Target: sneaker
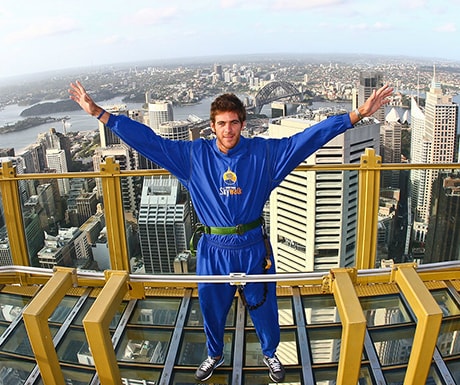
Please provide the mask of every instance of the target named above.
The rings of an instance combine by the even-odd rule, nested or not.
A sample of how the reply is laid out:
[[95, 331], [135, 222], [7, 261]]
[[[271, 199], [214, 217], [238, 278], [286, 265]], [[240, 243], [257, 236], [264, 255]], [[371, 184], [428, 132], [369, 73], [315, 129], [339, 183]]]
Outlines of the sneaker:
[[204, 360], [198, 368], [195, 373], [195, 379], [199, 380], [200, 381], [205, 381], [211, 377], [213, 373], [214, 369], [220, 366], [224, 363], [224, 357], [223, 355], [219, 358], [217, 358], [209, 357]]
[[282, 364], [276, 355], [275, 355], [271, 358], [264, 356], [263, 362], [269, 369], [269, 376], [271, 380], [277, 383], [283, 381], [285, 376], [285, 372], [284, 368]]

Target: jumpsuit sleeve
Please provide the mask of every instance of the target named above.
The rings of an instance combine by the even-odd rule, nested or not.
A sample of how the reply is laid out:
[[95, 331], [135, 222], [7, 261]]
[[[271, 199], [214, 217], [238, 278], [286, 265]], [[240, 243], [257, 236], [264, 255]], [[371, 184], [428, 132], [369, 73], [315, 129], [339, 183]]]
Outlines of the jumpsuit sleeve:
[[291, 171], [312, 154], [338, 135], [353, 127], [348, 114], [337, 115], [332, 116], [290, 137], [279, 140], [277, 146], [274, 140], [270, 150], [271, 158], [272, 176], [273, 188], [279, 185], [282, 181]]
[[191, 168], [190, 153], [191, 155], [191, 141], [172, 140], [163, 138], [157, 134], [149, 127], [141, 123], [122, 115], [110, 115], [107, 125], [110, 129], [126, 143], [150, 160], [169, 171], [179, 179], [183, 183], [187, 185], [190, 178]]

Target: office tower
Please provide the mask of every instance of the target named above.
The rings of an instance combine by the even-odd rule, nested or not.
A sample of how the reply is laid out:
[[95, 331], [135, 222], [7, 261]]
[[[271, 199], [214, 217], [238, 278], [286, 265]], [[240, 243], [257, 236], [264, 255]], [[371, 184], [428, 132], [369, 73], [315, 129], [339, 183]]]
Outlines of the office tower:
[[[105, 148], [112, 146], [117, 146], [125, 143], [115, 134], [103, 123], [100, 120], [98, 124], [99, 128], [100, 140], [100, 147]], [[141, 123], [145, 123], [144, 120], [144, 116], [142, 110], [128, 110], [126, 105], [117, 105], [113, 106], [108, 106], [104, 107], [109, 113], [116, 115], [123, 115], [128, 117]], [[137, 150], [132, 150], [136, 165], [135, 169], [144, 169], [155, 168], [154, 164], [136, 151]]]
[[[116, 135], [102, 122], [98, 120], [98, 126], [99, 130], [101, 147], [108, 147], [112, 145], [117, 145], [121, 143], [120, 138]], [[115, 105], [113, 106], [104, 106], [104, 109], [108, 112], [115, 115], [123, 115], [128, 116], [128, 111], [126, 105]]]
[[[410, 170], [410, 176], [412, 212], [414, 213], [413, 234], [415, 240], [424, 242], [427, 230], [427, 223], [421, 220], [422, 214], [426, 212], [428, 205], [428, 193], [429, 187], [426, 183], [428, 170], [416, 169]], [[424, 133], [425, 129], [425, 115], [422, 109], [413, 97], [411, 100], [411, 142], [410, 159], [411, 163], [418, 163], [423, 164], [428, 163], [430, 149], [431, 145]]]
[[217, 63], [215, 64], [214, 65], [214, 72], [217, 77], [218, 80], [222, 80], [223, 74], [222, 65]]
[[[11, 162], [12, 166], [15, 168], [17, 176], [24, 174], [24, 162], [23, 157], [17, 156], [15, 157], [0, 157], [0, 164]], [[28, 181], [24, 180], [20, 180], [18, 183], [19, 187], [19, 191], [22, 202], [26, 202], [30, 195], [28, 185], [29, 185]], [[1, 190], [0, 192], [0, 199], [1, 197]]]
[[95, 192], [82, 192], [76, 199], [77, 212], [79, 224], [82, 224], [94, 214], [96, 213], [96, 209], [98, 202], [97, 197]]
[[161, 136], [168, 139], [175, 140], [193, 140], [199, 138], [200, 135], [198, 127], [189, 121], [168, 121], [160, 124], [156, 132]]
[[453, 175], [446, 173], [440, 173], [433, 184], [432, 195], [433, 208], [431, 214], [426, 238], [424, 263], [431, 263], [460, 260], [460, 174]]
[[276, 101], [271, 103], [271, 117], [274, 118], [283, 117], [287, 115], [287, 104], [284, 102]]
[[[68, 172], [66, 155], [64, 150], [56, 149], [46, 149], [46, 155], [47, 163], [49, 168], [55, 170], [56, 173], [62, 174]], [[70, 189], [69, 179], [59, 179], [58, 181], [59, 191], [61, 196], [67, 195]]]
[[47, 234], [45, 238], [45, 245], [37, 254], [40, 266], [44, 268], [53, 268], [56, 266], [66, 266], [71, 267], [75, 266], [80, 267], [86, 267], [92, 260], [92, 252], [86, 234], [77, 227], [73, 227], [69, 228], [63, 228], [59, 229], [58, 236], [52, 236]]
[[[440, 84], [436, 82], [434, 75], [430, 89], [426, 96], [426, 101], [424, 111], [412, 100], [412, 109], [411, 130], [412, 134], [411, 145], [411, 163], [453, 163], [456, 157], [455, 152], [457, 127], [458, 105], [454, 103], [451, 95], [444, 95]], [[432, 199], [432, 186], [438, 174], [438, 170], [411, 170], [412, 209], [415, 214], [414, 222], [415, 240], [424, 241], [430, 216], [430, 208]]]
[[174, 120], [173, 116], [173, 112], [172, 103], [168, 101], [153, 101], [147, 100], [148, 106], [149, 125], [156, 133], [161, 123]]
[[[401, 131], [402, 125], [398, 115], [394, 108], [393, 108], [387, 116], [385, 123], [380, 126], [380, 154], [382, 157], [382, 163], [401, 163]], [[399, 184], [400, 170], [389, 170], [382, 172], [382, 180], [381, 187], [391, 187], [398, 188]]]
[[64, 157], [66, 164], [66, 170], [70, 170], [71, 166], [71, 159], [72, 159], [70, 147], [71, 148], [70, 138], [65, 135], [56, 131], [53, 127], [48, 132], [42, 133], [38, 135], [37, 142], [45, 147], [46, 151], [51, 150], [62, 150], [65, 155]]
[[179, 255], [189, 248], [188, 243], [192, 230], [190, 201], [186, 192], [182, 189], [178, 180], [170, 175], [157, 177], [145, 177], [143, 187], [138, 221], [141, 250], [146, 274], [174, 273], [174, 261]]
[[[372, 94], [372, 91], [378, 89], [383, 83], [383, 75], [381, 72], [371, 71], [361, 72], [359, 82], [357, 100], [358, 104], [352, 108], [355, 108], [363, 104], [368, 97]], [[379, 122], [383, 123], [385, 120], [385, 109], [383, 105], [381, 108], [376, 111], [373, 115]]]
[[[270, 235], [279, 272], [312, 271], [326, 271], [332, 268], [352, 266], [355, 264], [355, 247], [357, 220], [356, 214], [357, 206], [358, 174], [354, 171], [293, 171], [270, 196]], [[302, 163], [306, 165], [327, 164], [358, 163], [361, 155], [366, 148], [378, 149], [379, 141], [379, 124], [373, 117], [364, 120], [351, 129], [336, 137]], [[326, 117], [316, 114], [312, 119], [304, 119], [288, 117], [270, 124], [269, 131], [270, 137], [279, 138], [292, 135]]]
[[39, 173], [44, 171], [47, 166], [46, 159], [46, 149], [44, 145], [39, 143], [35, 143], [26, 147], [23, 152], [18, 155], [24, 159], [25, 171], [27, 173]]
[[[134, 159], [131, 151], [133, 150], [122, 144], [115, 146], [115, 145], [105, 148], [96, 149], [93, 159], [94, 171], [100, 171], [100, 166], [106, 157], [113, 157], [115, 161], [119, 164], [121, 170], [135, 170]], [[136, 205], [137, 189], [134, 177], [126, 177], [121, 179], [122, 189], [123, 206], [124, 210], [132, 211], [136, 210]], [[102, 187], [101, 180], [98, 178], [96, 182], [98, 197], [102, 197]]]
[[28, 253], [29, 259], [31, 266], [39, 267], [37, 256], [37, 253], [43, 248], [45, 235], [43, 231], [43, 228], [40, 222], [40, 218], [39, 213], [29, 212], [25, 213], [23, 218], [26, 236]]

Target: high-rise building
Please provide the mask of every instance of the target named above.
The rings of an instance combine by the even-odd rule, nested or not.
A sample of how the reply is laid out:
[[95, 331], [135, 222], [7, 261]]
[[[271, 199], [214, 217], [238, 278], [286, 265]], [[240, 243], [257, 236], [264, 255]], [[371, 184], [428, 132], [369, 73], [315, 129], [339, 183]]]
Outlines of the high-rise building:
[[[111, 129], [106, 126], [103, 122], [99, 121], [98, 123], [100, 138], [101, 147], [108, 147], [112, 145], [117, 145], [121, 143], [120, 138], [114, 133], [113, 133]], [[128, 111], [126, 105], [116, 105], [114, 106], [104, 106], [104, 109], [112, 114], [119, 115], [123, 115], [128, 116]]]
[[[118, 145], [113, 145], [109, 147], [96, 149], [95, 153], [93, 156], [93, 165], [95, 171], [99, 171], [101, 163], [104, 162], [105, 157], [113, 157], [115, 161], [119, 163], [120, 170], [134, 170], [135, 168], [134, 158], [132, 154], [132, 150], [123, 144]], [[125, 210], [132, 211], [136, 210], [136, 202], [137, 196], [136, 189], [136, 185], [134, 177], [127, 177], [121, 179], [122, 189], [123, 206]], [[98, 194], [98, 198], [102, 196], [102, 186], [101, 181], [98, 177], [96, 183]]]
[[218, 79], [218, 80], [222, 80], [223, 71], [222, 66], [221, 64], [215, 63], [214, 66], [214, 72]]
[[96, 209], [98, 202], [95, 192], [82, 192], [76, 199], [78, 222], [82, 224], [93, 215], [96, 213]]
[[170, 175], [157, 177], [145, 177], [142, 194], [138, 221], [141, 250], [146, 274], [174, 273], [174, 260], [182, 253], [189, 248], [188, 243], [191, 236], [192, 227], [190, 202], [187, 193], [182, 189], [178, 180]]
[[[412, 211], [414, 214], [414, 220], [413, 229], [414, 239], [418, 241], [424, 241], [427, 229], [427, 224], [421, 221], [422, 213], [426, 212], [428, 203], [427, 199], [429, 186], [426, 185], [427, 175], [428, 170], [416, 169], [412, 169], [410, 173]], [[411, 140], [410, 159], [411, 163], [418, 163], [423, 164], [428, 163], [430, 148], [430, 143], [424, 134], [425, 126], [425, 115], [422, 109], [413, 97], [411, 100]]]
[[[376, 71], [368, 71], [360, 73], [359, 83], [357, 99], [357, 105], [352, 107], [355, 108], [358, 106], [363, 104], [372, 93], [376, 89], [380, 88], [383, 82], [383, 73]], [[385, 120], [385, 107], [383, 106], [372, 115], [380, 122], [383, 123]]]
[[46, 149], [44, 145], [39, 143], [35, 143], [26, 147], [23, 152], [19, 155], [24, 159], [25, 171], [27, 173], [38, 173], [43, 172], [46, 167]]
[[75, 227], [63, 228], [59, 229], [58, 236], [52, 236], [47, 234], [45, 238], [45, 247], [40, 250], [37, 255], [41, 267], [46, 268], [53, 268], [56, 266], [66, 266], [71, 267], [76, 266], [83, 267], [92, 261], [92, 251], [87, 238], [86, 233]]
[[[309, 271], [325, 271], [332, 268], [351, 266], [355, 265], [355, 248], [357, 221], [356, 212], [357, 208], [358, 176], [356, 171], [292, 171], [270, 197], [270, 233], [278, 270], [282, 272]], [[358, 163], [361, 155], [366, 148], [379, 149], [379, 123], [371, 117], [360, 122], [353, 128], [338, 136], [305, 160], [302, 165]], [[312, 125], [327, 116], [315, 116], [315, 119], [285, 118], [269, 125], [270, 137], [279, 138], [292, 135]]]
[[460, 260], [460, 175], [452, 175], [440, 172], [433, 185], [432, 198], [433, 203], [426, 239], [426, 247], [424, 263], [433, 263], [447, 261], [456, 261]]
[[156, 131], [159, 135], [165, 138], [173, 140], [192, 140], [196, 139], [200, 136], [198, 126], [193, 124], [189, 121], [169, 121], [161, 123]]
[[[413, 98], [412, 109], [411, 130], [412, 134], [411, 145], [411, 163], [453, 163], [456, 158], [455, 150], [457, 137], [457, 126], [458, 106], [450, 95], [444, 95], [441, 87], [434, 77], [429, 91], [426, 96], [425, 107], [422, 111]], [[438, 170], [411, 170], [412, 210], [415, 214], [414, 222], [415, 240], [424, 241], [429, 222], [432, 191], [432, 186], [438, 174]]]
[[149, 126], [157, 133], [161, 123], [174, 120], [173, 115], [173, 110], [172, 103], [168, 101], [153, 101], [147, 100], [148, 106]]
[[55, 128], [51, 128], [48, 132], [42, 133], [38, 135], [37, 142], [45, 147], [46, 151], [51, 150], [62, 150], [65, 154], [64, 158], [66, 163], [66, 169], [70, 170], [72, 156], [71, 155], [71, 147], [70, 138], [65, 135], [61, 133], [56, 131]]
[[[66, 155], [64, 150], [56, 149], [50, 149], [46, 151], [46, 155], [47, 163], [49, 168], [55, 170], [56, 173], [66, 173], [68, 172]], [[68, 179], [63, 178], [58, 180], [59, 191], [61, 196], [67, 195], [70, 189], [70, 185]]]
[[[380, 153], [383, 163], [401, 163], [401, 131], [402, 125], [399, 118], [394, 108], [393, 108], [387, 116], [386, 121], [380, 127]], [[391, 187], [398, 188], [399, 184], [400, 170], [389, 170], [382, 172], [382, 180], [381, 187]]]
[[[18, 156], [13, 157], [0, 157], [0, 164], [11, 162], [12, 165], [15, 169], [17, 175], [23, 175], [25, 170], [23, 157]], [[18, 181], [20, 195], [23, 202], [27, 201], [30, 195], [28, 187], [28, 182], [24, 180]], [[1, 190], [0, 192], [0, 199], [1, 197]]]

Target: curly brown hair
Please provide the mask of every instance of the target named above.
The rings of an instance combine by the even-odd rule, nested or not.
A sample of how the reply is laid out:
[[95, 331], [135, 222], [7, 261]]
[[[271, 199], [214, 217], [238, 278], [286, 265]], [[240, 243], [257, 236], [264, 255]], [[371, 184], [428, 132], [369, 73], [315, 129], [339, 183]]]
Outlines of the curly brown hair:
[[218, 113], [227, 112], [236, 112], [241, 123], [243, 123], [246, 119], [246, 110], [243, 103], [235, 94], [231, 93], [226, 93], [219, 96], [212, 102], [210, 112], [210, 118], [213, 123], [215, 123], [215, 117]]

